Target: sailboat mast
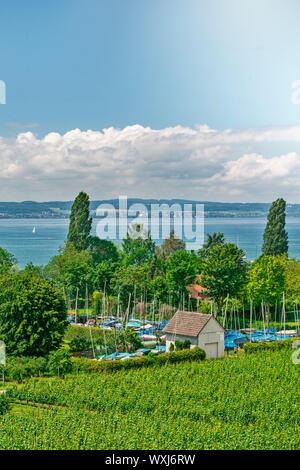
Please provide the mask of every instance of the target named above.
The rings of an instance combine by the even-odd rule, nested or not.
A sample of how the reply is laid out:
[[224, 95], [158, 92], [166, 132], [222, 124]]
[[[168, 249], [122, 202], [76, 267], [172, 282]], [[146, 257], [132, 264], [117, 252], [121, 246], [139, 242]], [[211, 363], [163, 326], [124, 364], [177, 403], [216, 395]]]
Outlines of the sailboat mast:
[[75, 306], [75, 324], [77, 324], [78, 320], [78, 292], [79, 290], [77, 286], [76, 291]]

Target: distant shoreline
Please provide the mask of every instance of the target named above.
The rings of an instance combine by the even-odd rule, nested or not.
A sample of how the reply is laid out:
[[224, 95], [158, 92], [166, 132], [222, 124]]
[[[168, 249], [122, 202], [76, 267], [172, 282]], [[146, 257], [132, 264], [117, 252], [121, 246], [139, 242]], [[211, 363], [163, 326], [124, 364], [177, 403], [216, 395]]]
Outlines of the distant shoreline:
[[[128, 207], [134, 204], [143, 204], [149, 211], [152, 204], [166, 204], [170, 207], [175, 204], [183, 205], [187, 204], [191, 204], [195, 215], [196, 204], [204, 204], [205, 218], [256, 218], [267, 217], [268, 212], [270, 207], [270, 203], [231, 203], [189, 200], [181, 199], [152, 199], [128, 198]], [[0, 202], [0, 219], [18, 219], [22, 218], [35, 219], [65, 219], [69, 217], [73, 201], [50, 201], [46, 202], [24, 201], [22, 202]], [[90, 202], [91, 215], [95, 217], [97, 208], [102, 204], [109, 204], [118, 211], [119, 205], [119, 199], [102, 200], [95, 200]], [[300, 217], [300, 204], [287, 204], [286, 209], [286, 213], [287, 217]]]

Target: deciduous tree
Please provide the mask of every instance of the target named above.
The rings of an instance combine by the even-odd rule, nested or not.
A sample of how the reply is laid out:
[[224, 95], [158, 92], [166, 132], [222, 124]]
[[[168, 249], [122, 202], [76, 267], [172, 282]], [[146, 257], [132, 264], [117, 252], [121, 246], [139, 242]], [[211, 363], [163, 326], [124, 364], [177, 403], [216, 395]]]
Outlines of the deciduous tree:
[[55, 287], [52, 281], [37, 276], [27, 272], [21, 272], [16, 274], [11, 274], [0, 278], [0, 338], [5, 342], [8, 353], [12, 355], [27, 356], [45, 356], [52, 350], [56, 349], [61, 343], [67, 323], [66, 318], [67, 313], [65, 302], [62, 295]]
[[204, 262], [201, 277], [202, 286], [207, 288], [207, 295], [216, 301], [219, 310], [223, 301], [223, 300], [228, 294], [233, 297], [237, 296], [245, 284], [246, 278], [247, 265], [244, 260], [245, 253], [234, 244], [230, 243], [225, 243], [214, 247], [210, 250]]

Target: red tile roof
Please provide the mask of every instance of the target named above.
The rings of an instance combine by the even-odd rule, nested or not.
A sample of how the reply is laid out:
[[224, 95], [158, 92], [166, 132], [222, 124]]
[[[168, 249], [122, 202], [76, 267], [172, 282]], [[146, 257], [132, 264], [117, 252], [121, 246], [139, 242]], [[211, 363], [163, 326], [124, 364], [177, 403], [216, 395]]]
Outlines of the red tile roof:
[[197, 274], [195, 282], [196, 283], [188, 285], [187, 288], [192, 298], [199, 299], [199, 298], [209, 300], [209, 297], [205, 294], [207, 290], [207, 289], [202, 286], [201, 285], [201, 276]]
[[165, 327], [163, 330], [163, 333], [168, 333], [181, 335], [188, 336], [197, 337], [201, 331], [208, 322], [214, 315], [208, 314], [203, 314], [194, 312], [182, 311], [177, 311], [176, 313]]

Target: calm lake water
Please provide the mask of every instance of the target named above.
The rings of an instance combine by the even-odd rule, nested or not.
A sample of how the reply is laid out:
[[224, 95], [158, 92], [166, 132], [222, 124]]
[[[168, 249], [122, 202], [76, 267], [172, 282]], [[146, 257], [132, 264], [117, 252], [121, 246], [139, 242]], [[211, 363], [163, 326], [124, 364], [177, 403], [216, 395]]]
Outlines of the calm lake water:
[[[56, 254], [59, 246], [63, 245], [67, 235], [69, 219], [2, 219], [0, 222], [0, 245], [16, 256], [19, 266], [23, 267], [30, 261], [36, 265], [47, 264], [50, 258]], [[235, 243], [245, 251], [248, 260], [254, 259], [261, 254], [262, 237], [266, 222], [266, 218], [209, 218], [205, 220], [205, 233], [221, 232], [225, 233], [226, 241]], [[287, 228], [289, 236], [289, 256], [300, 258], [300, 218], [289, 218], [287, 221]], [[95, 234], [97, 220], [93, 222], [93, 234]], [[34, 225], [37, 231], [33, 233]]]

